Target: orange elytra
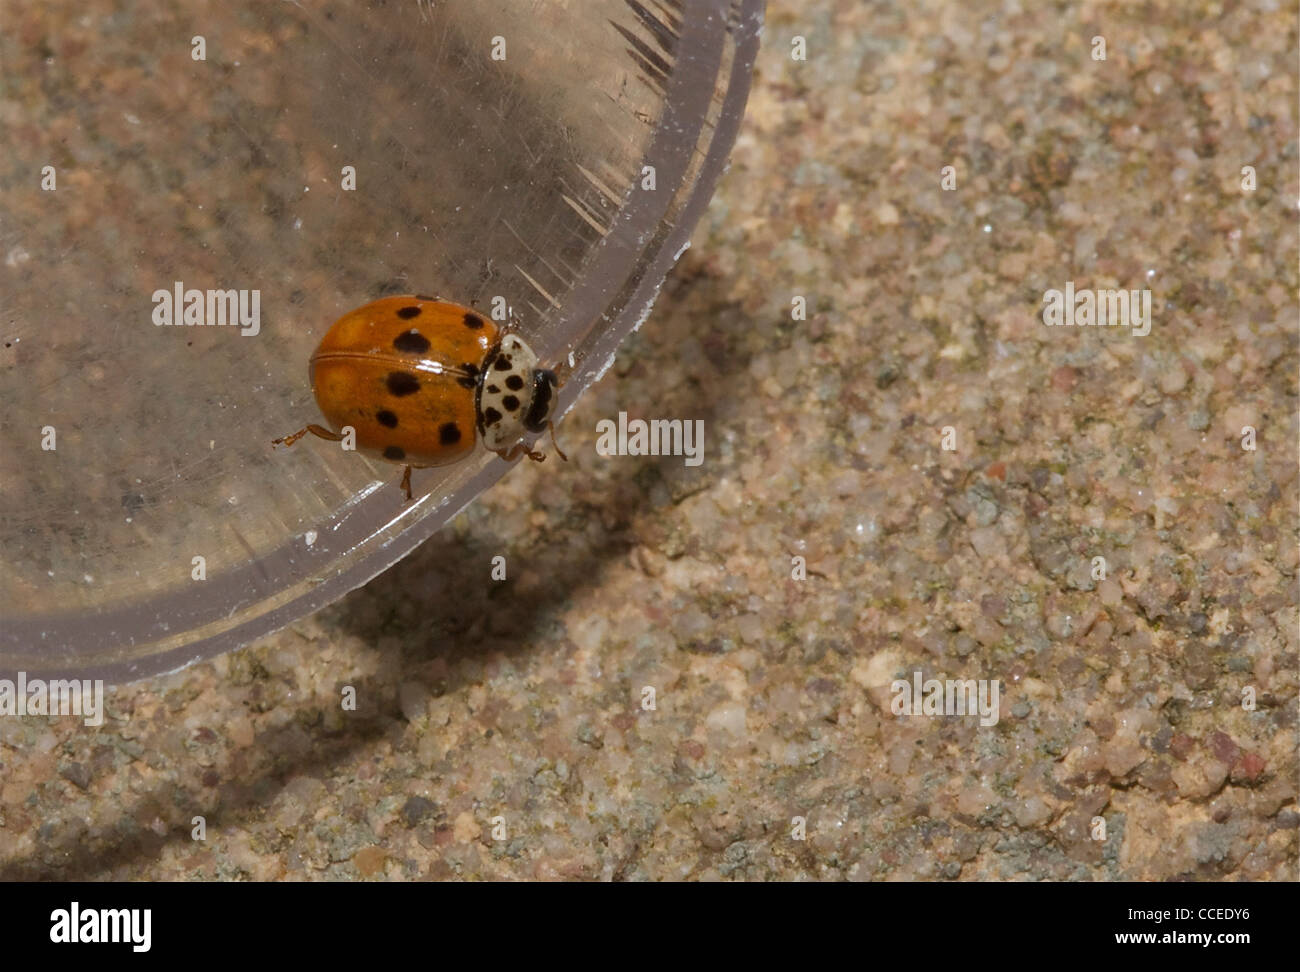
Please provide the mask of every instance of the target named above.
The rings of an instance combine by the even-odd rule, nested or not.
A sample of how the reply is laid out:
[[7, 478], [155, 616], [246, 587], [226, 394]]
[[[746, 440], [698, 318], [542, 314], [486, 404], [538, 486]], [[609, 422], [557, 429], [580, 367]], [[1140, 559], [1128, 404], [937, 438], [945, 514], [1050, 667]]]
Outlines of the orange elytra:
[[477, 439], [508, 462], [524, 455], [538, 462], [545, 457], [523, 443], [524, 436], [550, 429], [554, 445], [553, 415], [559, 381], [554, 371], [538, 367], [538, 357], [522, 338], [472, 309], [434, 296], [391, 296], [374, 301], [344, 315], [328, 331], [310, 359], [310, 378], [316, 402], [329, 427], [311, 424], [272, 443], [290, 446], [309, 433], [330, 441], [344, 441], [343, 429], [355, 429], [355, 448], [366, 455], [405, 466], [401, 489], [409, 501], [411, 468], [449, 465], [473, 453]]

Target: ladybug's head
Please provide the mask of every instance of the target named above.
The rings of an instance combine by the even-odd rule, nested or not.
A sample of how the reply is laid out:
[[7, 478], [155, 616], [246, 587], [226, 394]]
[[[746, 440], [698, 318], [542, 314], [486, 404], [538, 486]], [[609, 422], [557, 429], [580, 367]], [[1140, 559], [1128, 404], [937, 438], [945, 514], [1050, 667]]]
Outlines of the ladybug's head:
[[545, 430], [554, 410], [557, 398], [558, 378], [555, 372], [547, 369], [536, 368], [532, 370], [532, 398], [523, 420], [524, 427], [530, 432], [539, 433]]

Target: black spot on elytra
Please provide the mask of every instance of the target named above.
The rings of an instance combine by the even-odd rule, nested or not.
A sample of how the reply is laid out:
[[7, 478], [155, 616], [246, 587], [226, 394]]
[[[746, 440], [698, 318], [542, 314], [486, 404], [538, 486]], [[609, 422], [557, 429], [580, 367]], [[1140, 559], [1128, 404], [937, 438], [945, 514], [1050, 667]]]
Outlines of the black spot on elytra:
[[479, 373], [479, 369], [475, 364], [469, 363], [463, 363], [459, 369], [467, 373], [461, 376], [456, 379], [458, 384], [467, 389], [475, 389]]
[[455, 422], [444, 423], [440, 428], [439, 433], [440, 442], [444, 445], [452, 445], [460, 441], [462, 436], [461, 430]]
[[483, 328], [484, 324], [482, 318], [475, 314], [467, 312], [464, 316], [464, 323], [467, 328], [476, 330]]
[[512, 390], [518, 391], [522, 389], [524, 385], [524, 381], [522, 377], [518, 375], [509, 375], [506, 380], [506, 385]]
[[395, 445], [390, 445], [385, 448], [383, 454], [384, 458], [391, 461], [401, 461], [405, 459], [406, 454], [403, 448]]
[[505, 408], [509, 411], [514, 411], [518, 409], [520, 403], [518, 398], [513, 395], [506, 395], [502, 402]]
[[484, 414], [485, 424], [492, 425], [500, 421], [503, 416], [499, 411], [494, 408], [490, 407], [485, 410]]
[[405, 372], [394, 371], [389, 373], [386, 380], [386, 385], [389, 392], [396, 397], [401, 397], [413, 394], [419, 391], [420, 383], [417, 377]]
[[399, 318], [406, 320], [412, 319], [420, 315], [422, 311], [420, 307], [412, 305], [401, 308], [396, 312]]
[[510, 370], [512, 366], [511, 359], [506, 356], [498, 356], [494, 364], [495, 369], [504, 371], [506, 370]]
[[397, 336], [392, 342], [395, 349], [402, 352], [419, 354], [423, 354], [428, 351], [431, 345], [429, 340], [417, 330], [412, 329]]
[[383, 425], [389, 428], [395, 428], [398, 424], [398, 419], [396, 414], [388, 410], [381, 410], [376, 415], [377, 420]]

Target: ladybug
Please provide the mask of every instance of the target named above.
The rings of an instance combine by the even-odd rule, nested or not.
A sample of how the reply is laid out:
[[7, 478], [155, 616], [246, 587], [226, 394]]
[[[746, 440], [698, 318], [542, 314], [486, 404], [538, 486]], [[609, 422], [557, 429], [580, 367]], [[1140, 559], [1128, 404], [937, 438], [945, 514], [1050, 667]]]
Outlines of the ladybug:
[[546, 458], [523, 443], [526, 434], [550, 430], [556, 454], [568, 460], [555, 442], [552, 418], [559, 381], [554, 371], [538, 367], [538, 355], [510, 328], [501, 328], [472, 309], [437, 297], [393, 296], [373, 301], [344, 315], [328, 331], [311, 357], [309, 375], [316, 401], [331, 429], [312, 424], [271, 444], [290, 446], [308, 433], [333, 442], [345, 437], [332, 429], [354, 428], [356, 448], [366, 455], [405, 466], [400, 488], [409, 502], [411, 469], [453, 464], [471, 454], [479, 436], [487, 449], [509, 462], [525, 455], [537, 462]]

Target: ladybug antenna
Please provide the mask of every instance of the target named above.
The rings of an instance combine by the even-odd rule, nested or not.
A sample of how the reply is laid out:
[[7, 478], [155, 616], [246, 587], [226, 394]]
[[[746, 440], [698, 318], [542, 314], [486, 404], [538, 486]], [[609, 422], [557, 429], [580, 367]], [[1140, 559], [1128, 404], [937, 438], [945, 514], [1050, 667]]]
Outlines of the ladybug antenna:
[[558, 358], [551, 370], [556, 374], [560, 386], [565, 385], [568, 381], [577, 370], [578, 363], [573, 352], [571, 351]]
[[553, 421], [548, 420], [547, 424], [552, 441], [553, 448], [556, 453], [562, 460], [567, 462], [567, 456], [560, 448], [556, 439], [555, 429]]

